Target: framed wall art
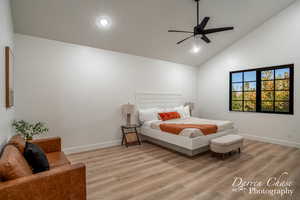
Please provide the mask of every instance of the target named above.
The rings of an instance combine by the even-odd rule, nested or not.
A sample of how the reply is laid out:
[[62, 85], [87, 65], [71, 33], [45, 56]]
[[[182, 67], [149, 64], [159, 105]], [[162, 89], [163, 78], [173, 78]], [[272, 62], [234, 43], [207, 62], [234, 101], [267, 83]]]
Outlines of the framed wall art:
[[11, 48], [9, 47], [5, 47], [5, 98], [6, 104], [5, 102], [6, 108], [10, 108], [14, 106], [14, 88], [13, 63], [13, 53]]

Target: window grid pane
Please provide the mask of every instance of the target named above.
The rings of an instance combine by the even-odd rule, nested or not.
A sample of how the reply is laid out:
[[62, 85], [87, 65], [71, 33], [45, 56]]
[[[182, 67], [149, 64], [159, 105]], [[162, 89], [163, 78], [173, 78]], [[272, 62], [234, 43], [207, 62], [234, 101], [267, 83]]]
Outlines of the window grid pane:
[[251, 81], [253, 82], [244, 82], [244, 91], [256, 91], [256, 81]]
[[244, 104], [244, 111], [255, 112], [256, 110], [256, 101], [246, 101], [245, 99]]
[[262, 101], [262, 111], [263, 111], [267, 112], [274, 111], [274, 105], [273, 101], [269, 102], [270, 101]]
[[289, 91], [290, 87], [289, 89], [289, 79], [279, 80], [276, 79], [275, 82], [275, 90], [278, 91]]
[[262, 71], [261, 74], [261, 80], [274, 80], [274, 70], [265, 70], [267, 71]]
[[290, 69], [288, 68], [283, 68], [281, 69], [275, 69], [275, 79], [289, 79], [290, 77]]
[[278, 112], [289, 112], [289, 102], [275, 102], [275, 111]]
[[241, 92], [242, 92], [243, 88], [242, 90], [243, 86], [243, 83], [232, 83], [232, 91]]

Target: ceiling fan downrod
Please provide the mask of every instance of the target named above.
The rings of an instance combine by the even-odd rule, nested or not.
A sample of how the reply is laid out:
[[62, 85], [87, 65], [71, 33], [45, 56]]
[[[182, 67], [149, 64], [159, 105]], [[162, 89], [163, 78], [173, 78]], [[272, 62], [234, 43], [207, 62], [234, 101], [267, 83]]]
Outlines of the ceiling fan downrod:
[[199, 21], [199, 1], [201, 0], [195, 0], [197, 3], [197, 24], [198, 26], [200, 22]]

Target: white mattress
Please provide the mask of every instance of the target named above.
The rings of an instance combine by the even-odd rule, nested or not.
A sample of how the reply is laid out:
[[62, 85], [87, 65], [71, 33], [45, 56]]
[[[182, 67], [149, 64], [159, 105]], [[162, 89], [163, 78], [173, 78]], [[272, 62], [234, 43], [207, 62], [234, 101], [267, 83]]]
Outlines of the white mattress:
[[[148, 127], [153, 129], [160, 130], [160, 124], [212, 124], [217, 126], [218, 128], [218, 132], [221, 132], [229, 129], [233, 129], [233, 123], [230, 121], [213, 120], [190, 117], [191, 118], [179, 119], [175, 119], [166, 121], [158, 120], [149, 121], [144, 124], [145, 127]], [[201, 130], [194, 128], [188, 128], [190, 129], [185, 129], [178, 135], [185, 136], [191, 138], [193, 138], [204, 135], [201, 131]]]
[[210, 120], [206, 119], [194, 118], [189, 118], [187, 119], [171, 120], [167, 122], [169, 122], [173, 121], [174, 122], [181, 123], [185, 120], [186, 123], [191, 123], [191, 122], [195, 123], [199, 123], [200, 121], [207, 124], [214, 124], [218, 126], [218, 132], [214, 134], [206, 135], [207, 136], [204, 135], [192, 138], [180, 135], [177, 135], [161, 131], [159, 127], [155, 127], [155, 125], [159, 124], [157, 120], [155, 121], [157, 122], [152, 121], [144, 123], [144, 124], [141, 129], [141, 134], [144, 135], [172, 144], [191, 150], [193, 150], [209, 145], [211, 139], [230, 134], [235, 134], [238, 132], [237, 131], [234, 127], [232, 122], [228, 121]]

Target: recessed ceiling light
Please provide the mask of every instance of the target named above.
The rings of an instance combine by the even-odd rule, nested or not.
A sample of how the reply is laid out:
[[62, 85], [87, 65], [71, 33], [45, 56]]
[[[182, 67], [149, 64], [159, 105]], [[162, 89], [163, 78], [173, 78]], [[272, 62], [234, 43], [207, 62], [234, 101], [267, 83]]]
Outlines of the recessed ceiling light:
[[200, 46], [193, 46], [191, 50], [191, 52], [195, 54], [200, 52], [201, 48]]
[[96, 24], [98, 27], [98, 28], [102, 29], [106, 29], [110, 28], [111, 24], [111, 21], [109, 17], [105, 16], [105, 18], [103, 15], [102, 17], [98, 17], [96, 20]]
[[103, 27], [106, 27], [108, 24], [108, 20], [106, 19], [102, 19], [101, 18], [100, 23]]

